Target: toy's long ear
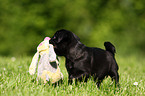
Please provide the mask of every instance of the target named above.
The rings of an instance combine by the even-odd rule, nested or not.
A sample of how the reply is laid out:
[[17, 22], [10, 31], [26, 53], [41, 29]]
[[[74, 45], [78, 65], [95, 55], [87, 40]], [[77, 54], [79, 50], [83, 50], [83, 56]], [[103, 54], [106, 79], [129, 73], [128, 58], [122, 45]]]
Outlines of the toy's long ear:
[[56, 60], [56, 55], [54, 50], [53, 45], [49, 44], [49, 58], [50, 62], [52, 62]]
[[32, 75], [35, 73], [37, 64], [38, 63], [39, 53], [38, 51], [36, 54], [35, 52], [35, 56], [34, 54], [31, 64], [29, 68], [29, 72], [31, 76]]

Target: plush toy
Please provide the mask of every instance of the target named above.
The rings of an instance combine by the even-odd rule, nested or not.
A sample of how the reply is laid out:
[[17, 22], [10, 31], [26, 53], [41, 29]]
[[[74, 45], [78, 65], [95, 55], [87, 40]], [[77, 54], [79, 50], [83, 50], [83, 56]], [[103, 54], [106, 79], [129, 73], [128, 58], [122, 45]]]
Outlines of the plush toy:
[[[29, 72], [31, 76], [32, 75], [35, 73], [37, 64], [38, 63], [38, 71], [37, 78], [37, 82], [40, 79], [44, 81], [44, 83], [47, 83], [47, 81], [51, 81], [49, 82], [54, 83], [60, 80], [61, 79], [63, 79], [63, 75], [60, 70], [59, 65], [58, 67], [59, 63], [57, 59], [56, 60], [56, 55], [54, 51], [53, 46], [54, 45], [50, 44], [49, 43], [50, 38], [48, 37], [47, 37], [44, 39], [45, 40], [41, 42], [37, 48], [37, 51], [34, 56], [32, 60], [31, 64], [29, 68]], [[39, 57], [40, 54], [40, 58], [39, 63], [38, 62]]]

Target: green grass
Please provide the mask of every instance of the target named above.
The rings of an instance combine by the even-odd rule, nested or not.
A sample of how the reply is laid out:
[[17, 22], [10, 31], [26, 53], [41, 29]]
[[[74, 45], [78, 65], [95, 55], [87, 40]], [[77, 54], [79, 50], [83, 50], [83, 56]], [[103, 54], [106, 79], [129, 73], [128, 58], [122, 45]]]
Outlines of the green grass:
[[[60, 67], [62, 72], [64, 76], [64, 84], [55, 87], [52, 85], [48, 85], [38, 84], [35, 82], [36, 78], [36, 74], [33, 76], [29, 75], [28, 71], [31, 61], [32, 57], [19, 57], [15, 59], [16, 58], [6, 57], [0, 57], [0, 90], [1, 96], [7, 96], [7, 95], [11, 96], [15, 95], [15, 96], [19, 95], [20, 96], [30, 96], [28, 95], [37, 96], [43, 95], [52, 96], [79, 96], [109, 96], [107, 95], [112, 96], [116, 95], [125, 96], [131, 95], [132, 96], [136, 95], [137, 96], [141, 96], [145, 95], [145, 82], [144, 84], [145, 78], [145, 60], [143, 57], [135, 56], [130, 56], [122, 57], [117, 56], [116, 58], [118, 62], [119, 67], [120, 81], [120, 88], [115, 88], [111, 81], [110, 77], [105, 79], [101, 85], [101, 89], [98, 89], [92, 79], [91, 79], [86, 83], [80, 83], [80, 81], [77, 85], [73, 84], [69, 86], [67, 82], [68, 78], [67, 77], [68, 75], [65, 68], [64, 62], [64, 58], [61, 58], [61, 62]], [[134, 82], [138, 82], [138, 86], [133, 85]]]

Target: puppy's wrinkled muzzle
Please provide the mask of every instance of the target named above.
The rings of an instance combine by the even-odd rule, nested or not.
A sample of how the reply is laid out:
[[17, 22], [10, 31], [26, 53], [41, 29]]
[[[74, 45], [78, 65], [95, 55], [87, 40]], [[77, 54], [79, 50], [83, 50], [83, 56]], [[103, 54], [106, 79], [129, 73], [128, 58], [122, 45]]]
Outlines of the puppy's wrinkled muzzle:
[[53, 39], [50, 39], [49, 43], [53, 45]]
[[55, 43], [53, 39], [50, 39], [49, 43], [53, 45], [54, 48], [56, 48], [56, 47]]

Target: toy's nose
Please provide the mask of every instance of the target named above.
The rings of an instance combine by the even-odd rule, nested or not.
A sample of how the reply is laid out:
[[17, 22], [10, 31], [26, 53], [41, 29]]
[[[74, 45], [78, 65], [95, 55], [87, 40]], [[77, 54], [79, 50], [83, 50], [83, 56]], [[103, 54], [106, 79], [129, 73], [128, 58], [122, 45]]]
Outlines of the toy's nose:
[[50, 40], [52, 38], [47, 37], [46, 36], [44, 40]]

